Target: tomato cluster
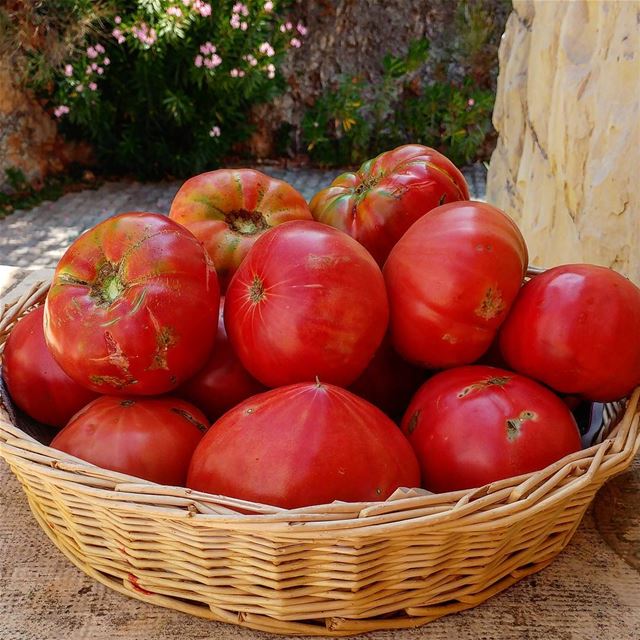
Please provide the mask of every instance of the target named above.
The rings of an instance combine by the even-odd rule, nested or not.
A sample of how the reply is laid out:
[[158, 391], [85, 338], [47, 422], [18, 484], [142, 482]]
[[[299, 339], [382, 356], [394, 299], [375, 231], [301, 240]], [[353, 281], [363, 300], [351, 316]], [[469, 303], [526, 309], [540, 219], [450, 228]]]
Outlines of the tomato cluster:
[[471, 488], [538, 470], [580, 449], [582, 439], [565, 395], [591, 401], [619, 400], [640, 384], [640, 289], [616, 272], [592, 265], [561, 265], [527, 280], [528, 256], [524, 237], [509, 216], [489, 204], [470, 201], [463, 176], [447, 159], [426, 146], [406, 145], [368, 161], [358, 172], [341, 175], [308, 204], [292, 186], [253, 170], [218, 170], [189, 179], [176, 195], [168, 217], [151, 213], [125, 213], [106, 220], [77, 239], [60, 259], [45, 304], [20, 320], [5, 343], [2, 374], [15, 404], [37, 420], [62, 428], [51, 445], [98, 466], [154, 481], [289, 508], [329, 502], [385, 500], [400, 487], [422, 487], [437, 492]]

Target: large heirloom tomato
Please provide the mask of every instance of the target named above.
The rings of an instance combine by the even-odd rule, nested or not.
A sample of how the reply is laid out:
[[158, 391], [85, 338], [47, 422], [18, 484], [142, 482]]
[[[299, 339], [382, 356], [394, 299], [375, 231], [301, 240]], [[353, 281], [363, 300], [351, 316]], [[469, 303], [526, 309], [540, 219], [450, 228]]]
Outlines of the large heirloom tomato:
[[81, 408], [96, 398], [96, 394], [83, 387], [69, 377], [55, 361], [46, 344], [43, 331], [43, 307], [39, 307], [30, 312], [19, 321], [12, 330], [6, 343], [2, 358], [2, 374], [12, 399], [16, 405], [34, 419], [51, 426], [62, 427]]
[[402, 430], [408, 436], [420, 463], [424, 487], [436, 493], [478, 487], [491, 482], [539, 470], [581, 448], [580, 434], [574, 418], [566, 405], [552, 392], [535, 381], [502, 369], [482, 366], [468, 366], [441, 372], [426, 382], [415, 395], [402, 422]]
[[162, 484], [184, 486], [189, 465], [192, 454], [208, 427], [207, 419], [197, 408], [182, 400], [170, 397], [148, 398], [102, 396], [92, 402], [75, 415], [63, 430], [57, 434], [50, 446], [103, 468], [141, 478]]
[[228, 412], [214, 424], [194, 453], [186, 485], [194, 489], [289, 508], [328, 503], [335, 500], [348, 501], [383, 501], [398, 488], [418, 486], [420, 481], [418, 465], [410, 445], [395, 424], [378, 409], [342, 388], [318, 383], [303, 383], [269, 391], [249, 399]]
[[459, 202], [438, 207], [416, 222], [394, 247], [384, 267], [384, 274], [389, 296], [391, 333], [394, 347], [404, 358], [428, 368], [445, 368], [474, 362], [488, 349], [520, 288], [526, 271], [528, 259], [525, 242], [515, 223], [503, 212], [490, 205], [479, 202]]
[[189, 231], [162, 215], [147, 213], [126, 213], [106, 220], [84, 234], [71, 245], [58, 264], [45, 305], [45, 337], [54, 357], [68, 375], [89, 389], [106, 394], [136, 394], [151, 395], [166, 392], [176, 387], [202, 367], [210, 353], [216, 333], [219, 303], [219, 291], [215, 272], [202, 246]]
[[204, 411], [211, 422], [214, 421], [229, 409], [249, 397], [266, 390], [259, 382], [248, 373], [235, 353], [228, 339], [223, 320], [224, 298], [222, 298], [215, 346], [209, 359], [202, 369], [179, 388], [176, 393]]
[[523, 286], [500, 332], [499, 341], [502, 354], [511, 368], [543, 382], [559, 392], [580, 395], [590, 400], [607, 401], [622, 398], [640, 384], [640, 289], [621, 275], [611, 269], [587, 264], [575, 264], [556, 267], [536, 276]]
[[249, 372], [262, 383], [271, 387], [314, 380], [317, 376], [323, 381], [347, 387], [362, 373], [382, 341], [388, 322], [388, 305], [382, 273], [370, 254], [351, 237], [329, 226], [314, 222], [295, 221], [282, 224], [260, 238], [236, 273], [227, 292], [225, 306], [225, 326], [234, 349]]
[[225, 291], [232, 276], [258, 237], [267, 230], [286, 221], [301, 219], [311, 220], [312, 216], [304, 197], [289, 184], [252, 169], [222, 169], [201, 174], [186, 181], [176, 195], [171, 206], [170, 217], [188, 228], [204, 245], [214, 263], [222, 291]]
[[364, 245], [382, 267], [391, 249], [412, 224], [430, 210], [445, 203], [469, 199], [467, 184], [462, 174], [447, 158], [431, 148], [413, 144], [398, 147], [364, 163], [357, 172], [343, 174], [337, 177], [329, 187], [316, 194], [310, 204], [314, 218], [348, 233]]

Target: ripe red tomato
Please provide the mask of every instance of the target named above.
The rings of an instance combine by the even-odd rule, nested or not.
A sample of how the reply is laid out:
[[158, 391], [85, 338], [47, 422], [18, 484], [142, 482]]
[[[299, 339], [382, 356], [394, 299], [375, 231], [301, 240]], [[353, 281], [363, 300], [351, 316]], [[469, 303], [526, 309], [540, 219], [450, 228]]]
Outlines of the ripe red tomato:
[[348, 389], [380, 409], [395, 421], [400, 421], [414, 393], [427, 377], [426, 371], [409, 363], [400, 357], [393, 348], [389, 337], [385, 336], [384, 340], [366, 369], [354, 383]]
[[62, 427], [81, 408], [96, 398], [96, 394], [84, 388], [69, 377], [57, 364], [46, 345], [43, 329], [43, 307], [38, 307], [27, 314], [14, 326], [5, 344], [2, 360], [2, 374], [12, 399], [17, 406], [37, 421], [56, 427]]
[[587, 264], [574, 264], [556, 267], [534, 277], [523, 286], [500, 333], [499, 339], [501, 351], [508, 364], [517, 371], [539, 380], [559, 392], [580, 395], [590, 400], [609, 401], [622, 398], [640, 384], [640, 289], [621, 275], [611, 269]]
[[413, 144], [398, 147], [364, 163], [356, 173], [344, 173], [336, 178], [330, 186], [316, 194], [310, 204], [314, 218], [348, 233], [364, 245], [382, 267], [392, 248], [412, 224], [430, 210], [445, 203], [469, 199], [467, 184], [462, 174], [447, 158], [429, 147]]
[[202, 367], [209, 355], [215, 338], [219, 304], [219, 291], [215, 272], [202, 246], [189, 231], [162, 215], [149, 213], [126, 213], [108, 219], [84, 234], [71, 245], [58, 264], [45, 305], [45, 337], [54, 357], [66, 373], [80, 384], [99, 393], [152, 395], [166, 392], [176, 387]]
[[417, 487], [420, 480], [418, 464], [409, 444], [396, 425], [377, 408], [342, 388], [318, 383], [304, 383], [279, 388], [253, 397], [234, 408], [217, 421], [194, 452], [186, 485], [196, 490], [289, 508], [328, 503], [335, 500], [350, 501], [376, 501], [386, 499], [400, 486]]
[[252, 169], [220, 169], [195, 176], [186, 181], [176, 195], [171, 206], [170, 217], [188, 228], [204, 245], [214, 263], [222, 291], [225, 291], [231, 278], [257, 239], [267, 230], [286, 221], [299, 219], [312, 220], [311, 212], [303, 196], [289, 184]]
[[402, 357], [428, 368], [446, 368], [474, 362], [487, 350], [518, 292], [526, 272], [528, 258], [525, 242], [515, 223], [500, 210], [482, 202], [457, 202], [436, 208], [418, 220], [394, 247], [384, 267], [384, 274], [389, 296], [391, 333], [394, 346]]
[[203, 410], [211, 422], [217, 420], [221, 415], [234, 406], [249, 397], [267, 389], [251, 376], [243, 366], [229, 342], [224, 325], [223, 317], [224, 299], [222, 297], [215, 346], [209, 359], [202, 369], [193, 377], [183, 384], [176, 393]]
[[351, 237], [329, 226], [314, 222], [295, 221], [283, 224], [271, 230], [258, 240], [232, 280], [226, 296], [225, 325], [233, 347], [246, 369], [263, 384], [272, 387], [313, 380], [318, 376], [324, 381], [345, 386], [353, 382], [364, 370], [382, 341], [388, 323], [388, 307], [383, 277], [378, 266], [368, 252]]
[[206, 417], [195, 407], [180, 399], [170, 397], [149, 398], [103, 396], [92, 402], [75, 415], [63, 430], [56, 435], [50, 446], [103, 468], [167, 485], [184, 486], [191, 457], [209, 424]]
[[420, 463], [424, 487], [436, 493], [479, 487], [498, 480], [539, 470], [581, 448], [580, 434], [572, 414], [563, 402], [549, 390], [534, 381], [506, 370], [483, 366], [466, 366], [439, 373], [424, 384], [412, 400], [402, 422], [402, 430], [408, 436]]

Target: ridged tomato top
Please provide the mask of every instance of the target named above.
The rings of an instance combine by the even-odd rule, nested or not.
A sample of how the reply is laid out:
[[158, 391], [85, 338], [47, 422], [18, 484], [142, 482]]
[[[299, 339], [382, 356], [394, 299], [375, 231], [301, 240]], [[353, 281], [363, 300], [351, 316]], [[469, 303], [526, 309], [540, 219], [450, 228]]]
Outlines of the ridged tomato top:
[[294, 220], [312, 220], [311, 212], [303, 196], [288, 183], [252, 169], [221, 169], [194, 176], [185, 182], [176, 195], [171, 206], [170, 217], [185, 226], [203, 243], [215, 266], [224, 292], [230, 279], [258, 237], [267, 230], [284, 222]]
[[310, 204], [314, 218], [348, 233], [364, 245], [381, 266], [394, 245], [412, 224], [430, 210], [444, 203], [469, 199], [468, 187], [463, 175], [447, 158], [433, 149], [420, 145], [405, 145], [379, 155], [364, 163], [357, 172], [347, 172], [337, 177], [329, 187], [316, 194]]
[[65, 253], [57, 266], [45, 306], [45, 337], [53, 355], [67, 374], [88, 388], [101, 393], [126, 393], [153, 394], [167, 392], [197, 370], [207, 358], [215, 337], [219, 300], [219, 291], [215, 271], [202, 246], [188, 230], [162, 215], [150, 213], [125, 213], [104, 221], [78, 238]]

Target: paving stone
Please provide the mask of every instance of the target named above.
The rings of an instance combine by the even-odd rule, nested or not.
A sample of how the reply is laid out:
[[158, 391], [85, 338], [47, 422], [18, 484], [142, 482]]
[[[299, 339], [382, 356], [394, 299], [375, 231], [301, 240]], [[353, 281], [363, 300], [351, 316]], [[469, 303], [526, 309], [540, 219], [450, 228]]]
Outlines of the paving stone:
[[[0, 264], [24, 267], [54, 267], [68, 245], [79, 235], [99, 222], [116, 214], [128, 211], [147, 211], [168, 213], [172, 200], [183, 181], [164, 181], [156, 183], [143, 183], [125, 180], [104, 183], [99, 189], [66, 194], [55, 202], [47, 201], [28, 211], [17, 211], [0, 221]], [[340, 169], [329, 170], [288, 168], [261, 165], [258, 169], [269, 175], [288, 182], [298, 189], [307, 200], [341, 173]], [[485, 199], [486, 169], [482, 164], [476, 164], [463, 170], [474, 199]]]

